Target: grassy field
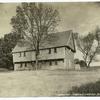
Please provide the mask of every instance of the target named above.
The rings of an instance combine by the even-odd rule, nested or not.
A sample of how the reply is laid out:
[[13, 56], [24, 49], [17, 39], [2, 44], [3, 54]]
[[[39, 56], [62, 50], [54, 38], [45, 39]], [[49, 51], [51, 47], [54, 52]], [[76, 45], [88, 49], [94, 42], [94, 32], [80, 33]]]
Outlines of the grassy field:
[[25, 71], [7, 72], [0, 72], [0, 97], [11, 97], [22, 96], [20, 97], [29, 96], [60, 96], [65, 93], [67, 93], [67, 91], [71, 89], [72, 86], [79, 86], [86, 83], [93, 82], [94, 82], [100, 79], [100, 69], [96, 70], [89, 71], [65, 71], [61, 70], [49, 71], [45, 70], [35, 71]]

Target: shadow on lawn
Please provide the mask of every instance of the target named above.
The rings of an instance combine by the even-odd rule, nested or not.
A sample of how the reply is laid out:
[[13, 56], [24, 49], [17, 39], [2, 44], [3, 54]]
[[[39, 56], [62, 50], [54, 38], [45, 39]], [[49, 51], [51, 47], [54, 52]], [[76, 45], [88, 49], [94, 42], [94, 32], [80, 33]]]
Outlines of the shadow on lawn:
[[0, 68], [0, 73], [7, 73], [12, 72], [14, 71], [4, 68]]
[[79, 70], [71, 69], [67, 70], [69, 69], [62, 69], [48, 70], [49, 71], [53, 73], [49, 73], [47, 74], [52, 76], [53, 75], [67, 75], [65, 74], [69, 75], [67, 74], [73, 74], [74, 75], [76, 73], [81, 73], [88, 72], [86, 73], [91, 72], [100, 71], [100, 67], [92, 67], [88, 68], [83, 68]]
[[81, 87], [75, 86], [73, 86], [71, 90], [67, 92], [69, 93], [66, 93], [70, 95], [68, 96], [100, 96], [100, 80], [94, 83], [89, 83], [79, 86]]

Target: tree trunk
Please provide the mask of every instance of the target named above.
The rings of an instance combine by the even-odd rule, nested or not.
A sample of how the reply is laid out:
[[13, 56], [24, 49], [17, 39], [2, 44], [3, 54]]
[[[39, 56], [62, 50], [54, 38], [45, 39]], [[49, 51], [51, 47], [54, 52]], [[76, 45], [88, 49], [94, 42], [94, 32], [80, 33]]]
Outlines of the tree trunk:
[[38, 70], [39, 64], [39, 60], [38, 62], [39, 58], [39, 41], [37, 41], [36, 49], [35, 54], [35, 59], [36, 57], [35, 61], [36, 59], [36, 64], [35, 67], [36, 65], [36, 70]]
[[88, 51], [84, 56], [84, 61], [86, 65], [87, 68], [88, 63], [87, 63]]
[[96, 50], [93, 55], [92, 55], [88, 64], [87, 67], [90, 67], [90, 63], [92, 62], [94, 55], [95, 57], [96, 52]]
[[88, 69], [90, 66], [91, 61], [92, 62], [93, 57], [92, 57], [87, 65]]
[[36, 51], [36, 62], [35, 67], [37, 71], [39, 66], [38, 57], [38, 53]]
[[88, 52], [87, 52], [84, 59], [85, 61], [86, 62], [87, 62]]
[[86, 62], [86, 68], [88, 64], [87, 63], [87, 56], [84, 60], [85, 64]]
[[36, 63], [35, 67], [36, 65], [36, 70], [38, 70], [39, 65], [38, 58], [38, 54], [36, 54]]
[[36, 63], [36, 70], [38, 70], [39, 64], [39, 60], [38, 62], [39, 58], [39, 41], [37, 41], [36, 51], [35, 51]]

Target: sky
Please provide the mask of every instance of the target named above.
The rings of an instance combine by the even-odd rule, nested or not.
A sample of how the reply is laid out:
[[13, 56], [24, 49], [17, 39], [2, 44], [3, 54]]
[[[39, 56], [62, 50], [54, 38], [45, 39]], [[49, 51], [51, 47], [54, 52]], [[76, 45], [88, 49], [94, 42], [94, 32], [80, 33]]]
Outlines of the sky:
[[[62, 31], [73, 30], [73, 32], [77, 32], [81, 35], [85, 35], [94, 30], [96, 26], [100, 26], [100, 4], [98, 3], [90, 3], [86, 2], [88, 3], [82, 2], [84, 3], [75, 2], [67, 3], [69, 2], [65, 3], [66, 2], [62, 3], [48, 3], [53, 6], [57, 9], [58, 9], [59, 13], [60, 13], [60, 17], [61, 21], [60, 21], [58, 26], [57, 27], [57, 31]], [[0, 3], [0, 37], [4, 36], [3, 35], [8, 33], [12, 31], [12, 27], [10, 23], [11, 18], [16, 15], [16, 6], [20, 5], [18, 4], [20, 3]]]

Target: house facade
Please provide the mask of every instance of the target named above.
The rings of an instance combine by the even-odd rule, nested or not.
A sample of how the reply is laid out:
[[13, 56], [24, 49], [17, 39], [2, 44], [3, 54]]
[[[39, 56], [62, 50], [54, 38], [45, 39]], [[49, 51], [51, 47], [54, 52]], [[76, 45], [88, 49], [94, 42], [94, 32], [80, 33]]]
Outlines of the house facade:
[[[73, 33], [70, 29], [69, 31], [54, 33], [48, 35], [49, 38], [44, 39], [39, 49], [40, 49], [39, 56], [39, 69], [74, 69], [74, 61], [75, 45], [74, 40]], [[25, 43], [25, 40], [20, 40], [22, 41], [19, 41], [15, 47], [12, 52], [13, 56], [14, 70], [30, 70], [35, 68], [35, 51], [31, 49], [30, 45], [27, 43]]]

